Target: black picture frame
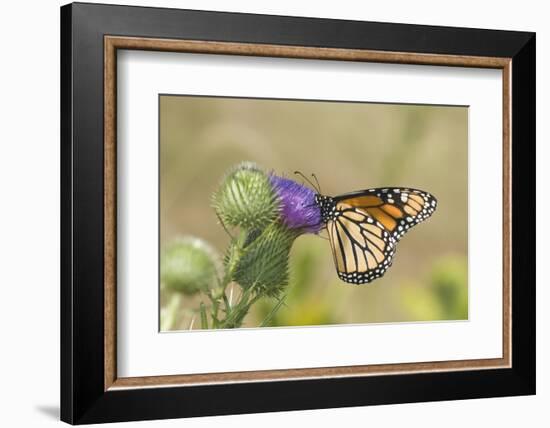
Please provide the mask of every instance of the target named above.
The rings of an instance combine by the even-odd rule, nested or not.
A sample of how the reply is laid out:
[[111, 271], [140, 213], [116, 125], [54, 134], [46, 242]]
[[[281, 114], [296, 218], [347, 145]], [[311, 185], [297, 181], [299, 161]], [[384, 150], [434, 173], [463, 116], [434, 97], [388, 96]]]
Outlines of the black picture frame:
[[[76, 424], [340, 407], [535, 394], [535, 37], [535, 33], [291, 17], [76, 3], [61, 7], [61, 420]], [[456, 371], [357, 377], [112, 390], [104, 389], [104, 152], [103, 148], [104, 130], [104, 39], [106, 35], [355, 49], [433, 54], [501, 57], [512, 58], [511, 108], [512, 112], [512, 206], [522, 207], [512, 211], [512, 367], [503, 369]]]

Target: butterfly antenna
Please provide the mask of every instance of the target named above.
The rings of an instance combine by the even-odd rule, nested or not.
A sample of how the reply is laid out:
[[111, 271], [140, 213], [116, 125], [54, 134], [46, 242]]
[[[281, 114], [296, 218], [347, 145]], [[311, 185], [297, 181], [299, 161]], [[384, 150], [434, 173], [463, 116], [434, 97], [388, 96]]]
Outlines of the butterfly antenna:
[[316, 174], [313, 173], [311, 174], [315, 181], [317, 185], [317, 188], [316, 189], [320, 195], [322, 193], [321, 190], [320, 184], [318, 179], [316, 175]]
[[301, 172], [299, 171], [295, 171], [294, 174], [298, 175], [303, 178], [306, 182], [318, 192], [320, 192], [319, 191], [316, 185]]

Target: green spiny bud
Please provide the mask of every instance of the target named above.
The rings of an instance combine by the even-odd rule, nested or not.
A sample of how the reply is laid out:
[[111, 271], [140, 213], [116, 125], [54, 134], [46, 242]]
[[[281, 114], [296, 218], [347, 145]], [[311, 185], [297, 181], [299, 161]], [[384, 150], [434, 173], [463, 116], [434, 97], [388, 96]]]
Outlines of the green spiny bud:
[[280, 292], [288, 283], [288, 262], [290, 250], [293, 242], [297, 235], [296, 231], [290, 230], [280, 223], [276, 222], [270, 224], [262, 232], [253, 231], [248, 234], [245, 245], [234, 272], [233, 279], [245, 289], [253, 287], [256, 291], [269, 296], [278, 296]]
[[253, 163], [243, 163], [226, 175], [219, 188], [213, 195], [213, 206], [223, 223], [230, 226], [248, 229], [262, 229], [275, 220], [279, 213], [279, 202], [267, 175]]
[[202, 290], [204, 291], [215, 286], [216, 280], [218, 262], [219, 258], [214, 250], [205, 242], [197, 238], [189, 237], [175, 239], [165, 248], [161, 256], [161, 280], [162, 286], [173, 291], [181, 292], [187, 295], [192, 295]]

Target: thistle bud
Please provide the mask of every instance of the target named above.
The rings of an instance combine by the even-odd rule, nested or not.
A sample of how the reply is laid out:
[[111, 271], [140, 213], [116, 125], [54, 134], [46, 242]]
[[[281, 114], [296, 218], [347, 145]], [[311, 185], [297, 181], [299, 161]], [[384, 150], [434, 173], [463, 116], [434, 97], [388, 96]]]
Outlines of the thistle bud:
[[162, 286], [173, 291], [180, 292], [186, 295], [193, 295], [200, 291], [204, 291], [214, 287], [216, 283], [217, 267], [219, 264], [219, 258], [216, 252], [205, 242], [197, 238], [189, 237], [177, 239], [170, 243], [164, 250], [161, 256], [161, 282]]
[[299, 235], [296, 231], [289, 229], [278, 221], [269, 225], [260, 232], [255, 231], [248, 234], [246, 244], [243, 249], [235, 270], [233, 279], [245, 289], [253, 287], [256, 291], [269, 296], [278, 296], [280, 292], [288, 283], [288, 263], [290, 250], [294, 239]]
[[279, 203], [267, 175], [253, 163], [243, 163], [226, 175], [219, 188], [213, 195], [213, 207], [224, 224], [249, 230], [262, 229], [277, 219], [279, 208]]

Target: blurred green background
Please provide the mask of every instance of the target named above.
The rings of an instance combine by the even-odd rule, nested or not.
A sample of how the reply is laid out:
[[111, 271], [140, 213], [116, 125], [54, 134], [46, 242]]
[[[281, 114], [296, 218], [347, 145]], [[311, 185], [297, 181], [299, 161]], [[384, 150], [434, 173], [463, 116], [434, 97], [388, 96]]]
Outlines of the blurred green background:
[[[337, 278], [328, 241], [314, 235], [305, 235], [298, 238], [291, 251], [291, 279], [285, 304], [270, 323], [275, 326], [447, 320], [468, 319], [467, 247], [468, 225], [467, 185], [468, 169], [468, 111], [465, 107], [223, 98], [162, 95], [160, 99], [160, 244], [163, 249], [174, 237], [190, 235], [205, 239], [223, 255], [228, 240], [211, 207], [211, 195], [228, 169], [244, 160], [256, 162], [267, 170], [291, 177], [294, 170], [317, 174], [324, 194], [334, 195], [367, 188], [396, 186], [420, 188], [434, 194], [438, 199], [438, 209], [432, 218], [416, 227], [401, 240], [392, 267], [385, 276], [368, 285], [355, 286], [344, 283]], [[181, 297], [177, 302], [179, 314], [171, 329], [188, 329], [200, 301], [198, 297]], [[244, 327], [258, 326], [276, 302], [265, 299], [254, 306], [245, 320]], [[161, 325], [169, 300], [161, 288]]]

